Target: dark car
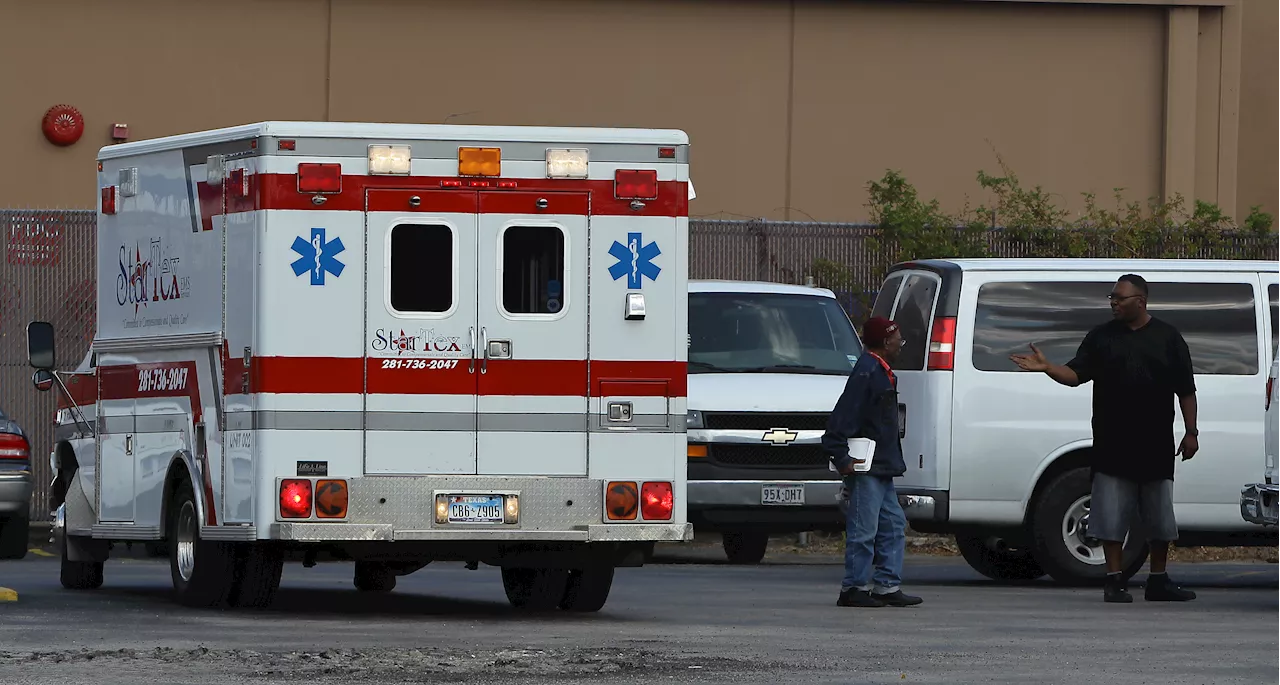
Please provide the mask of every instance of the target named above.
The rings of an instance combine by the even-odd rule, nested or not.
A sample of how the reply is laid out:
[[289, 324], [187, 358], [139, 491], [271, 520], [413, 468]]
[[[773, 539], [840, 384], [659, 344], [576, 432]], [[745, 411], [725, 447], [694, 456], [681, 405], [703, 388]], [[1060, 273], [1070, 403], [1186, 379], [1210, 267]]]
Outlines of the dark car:
[[0, 559], [21, 559], [27, 554], [30, 504], [33, 488], [29, 440], [17, 422], [0, 410]]

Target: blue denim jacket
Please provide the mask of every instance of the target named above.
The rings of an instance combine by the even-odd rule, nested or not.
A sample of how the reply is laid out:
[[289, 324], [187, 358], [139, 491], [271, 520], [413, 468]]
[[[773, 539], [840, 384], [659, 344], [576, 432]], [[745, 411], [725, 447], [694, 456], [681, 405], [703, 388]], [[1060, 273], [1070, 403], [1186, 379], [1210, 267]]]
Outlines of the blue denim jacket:
[[848, 453], [848, 439], [856, 437], [865, 437], [876, 441], [876, 449], [869, 475], [895, 477], [905, 474], [906, 470], [899, 434], [898, 396], [895, 383], [877, 359], [872, 354], [864, 354], [853, 367], [843, 392], [829, 418], [822, 442], [824, 450], [837, 469], [844, 469], [853, 462]]

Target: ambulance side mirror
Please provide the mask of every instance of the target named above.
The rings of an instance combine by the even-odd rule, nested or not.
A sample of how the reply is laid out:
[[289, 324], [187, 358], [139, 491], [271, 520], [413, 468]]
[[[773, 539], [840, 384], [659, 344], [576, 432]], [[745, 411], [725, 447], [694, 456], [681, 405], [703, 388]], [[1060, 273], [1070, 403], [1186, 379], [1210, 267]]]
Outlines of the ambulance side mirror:
[[30, 366], [40, 370], [52, 370], [55, 366], [55, 346], [53, 326], [49, 322], [36, 321], [29, 323], [27, 328], [28, 356]]

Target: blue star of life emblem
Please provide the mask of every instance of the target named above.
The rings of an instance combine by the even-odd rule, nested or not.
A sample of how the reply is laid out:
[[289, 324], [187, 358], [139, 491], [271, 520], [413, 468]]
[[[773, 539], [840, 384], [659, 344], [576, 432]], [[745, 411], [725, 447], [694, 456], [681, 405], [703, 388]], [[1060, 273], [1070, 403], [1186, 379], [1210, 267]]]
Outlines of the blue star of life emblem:
[[614, 241], [608, 252], [612, 256], [617, 260], [609, 269], [609, 273], [613, 280], [617, 279], [627, 276], [627, 287], [631, 289], [641, 289], [643, 277], [655, 282], [662, 269], [651, 261], [662, 253], [654, 240], [642, 246], [642, 235], [638, 232], [627, 234], [627, 245]]
[[337, 259], [336, 255], [344, 251], [345, 247], [339, 237], [326, 242], [324, 228], [312, 228], [310, 243], [299, 235], [290, 248], [301, 257], [290, 264], [296, 276], [300, 276], [304, 273], [310, 272], [310, 285], [325, 285], [326, 272], [339, 278], [346, 265]]

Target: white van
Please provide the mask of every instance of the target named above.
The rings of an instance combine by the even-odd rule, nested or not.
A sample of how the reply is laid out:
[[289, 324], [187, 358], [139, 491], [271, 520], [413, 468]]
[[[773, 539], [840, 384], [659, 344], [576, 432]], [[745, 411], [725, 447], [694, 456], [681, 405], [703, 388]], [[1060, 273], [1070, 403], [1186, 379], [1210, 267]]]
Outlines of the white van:
[[808, 286], [736, 281], [689, 281], [688, 422], [688, 517], [697, 532], [721, 532], [725, 551], [731, 563], [756, 563], [765, 555], [769, 534], [844, 529], [836, 499], [842, 483], [820, 445], [827, 421], [862, 350], [857, 333], [832, 291]]
[[1264, 479], [1263, 483], [1251, 482], [1241, 490], [1240, 506], [1242, 518], [1251, 523], [1268, 526], [1277, 526], [1277, 498], [1280, 493], [1280, 482], [1277, 478], [1277, 454], [1280, 450], [1280, 356], [1275, 356], [1265, 388], [1265, 450]]
[[[905, 424], [904, 453], [909, 471], [899, 482], [899, 490], [931, 504], [907, 510], [913, 529], [954, 535], [966, 560], [979, 572], [996, 579], [1031, 579], [1047, 574], [1064, 583], [1095, 582], [1106, 574], [1101, 544], [1088, 534], [1090, 471], [1085, 465], [1091, 442], [1091, 386], [1067, 388], [1040, 374], [1021, 372], [1009, 358], [1034, 343], [1056, 364], [1070, 360], [1087, 331], [1110, 318], [1107, 294], [1120, 275], [1136, 272], [1150, 283], [1149, 312], [1179, 328], [1191, 351], [1198, 390], [1199, 455], [1176, 464], [1175, 507], [1182, 545], [1274, 544], [1276, 538], [1240, 518], [1240, 484], [1253, 481], [1264, 451], [1264, 406], [1256, 400], [1277, 345], [1277, 261], [992, 259], [917, 261], [892, 266], [873, 307], [873, 315], [888, 316], [900, 324], [907, 346], [895, 364]], [[1146, 558], [1145, 544], [1135, 535], [1126, 546], [1126, 572], [1137, 573]], [[1183, 434], [1180, 412], [1175, 422], [1176, 440]]]

